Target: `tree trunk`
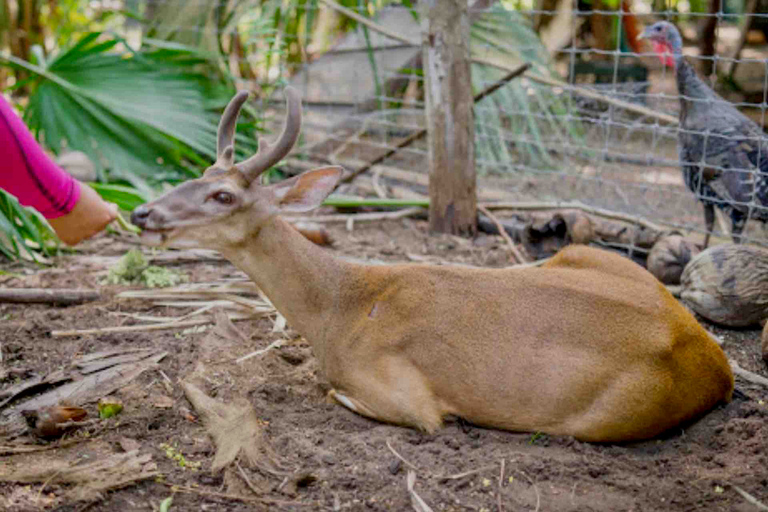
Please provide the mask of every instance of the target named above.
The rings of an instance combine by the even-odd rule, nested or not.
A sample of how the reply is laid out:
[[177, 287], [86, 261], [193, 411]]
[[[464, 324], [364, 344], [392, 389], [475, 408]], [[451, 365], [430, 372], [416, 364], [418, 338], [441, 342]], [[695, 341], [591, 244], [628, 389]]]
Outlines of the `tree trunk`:
[[[718, 20], [717, 14], [722, 10], [722, 0], [710, 0], [709, 9], [709, 14], [701, 23], [699, 27], [699, 42], [700, 56], [705, 57], [711, 57], [715, 54], [716, 36], [716, 32]], [[700, 60], [702, 73], [706, 76], [712, 74], [714, 70], [713, 61], [709, 59]]]
[[423, 0], [422, 5], [422, 35], [430, 172], [430, 200], [429, 217], [430, 227], [432, 231], [473, 236], [476, 232], [476, 178], [474, 156], [474, 123], [469, 44], [469, 23], [467, 0]]

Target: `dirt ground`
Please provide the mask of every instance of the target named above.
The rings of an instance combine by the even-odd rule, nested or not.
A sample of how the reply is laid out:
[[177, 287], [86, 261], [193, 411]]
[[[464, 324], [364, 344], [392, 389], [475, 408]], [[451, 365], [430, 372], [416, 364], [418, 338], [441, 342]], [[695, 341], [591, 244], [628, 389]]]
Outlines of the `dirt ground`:
[[[9, 511], [46, 510], [74, 511], [159, 510], [161, 501], [173, 495], [171, 510], [413, 510], [405, 482], [410, 468], [416, 473], [415, 491], [433, 510], [518, 511], [759, 511], [736, 492], [737, 487], [768, 504], [768, 389], [737, 380], [737, 387], [745, 396], [715, 410], [693, 424], [653, 441], [621, 445], [587, 444], [565, 437], [495, 431], [453, 422], [434, 435], [371, 421], [324, 401], [326, 386], [318, 372], [309, 344], [300, 338], [239, 364], [234, 361], [281, 338], [268, 318], [237, 323], [247, 342], [211, 341], [210, 332], [177, 330], [52, 338], [51, 330], [92, 328], [136, 323], [116, 312], [168, 316], [179, 311], [113, 297], [126, 287], [104, 285], [105, 298], [95, 303], [68, 307], [0, 304], [0, 346], [6, 377], [0, 384], [0, 391], [21, 380], [63, 369], [78, 355], [116, 348], [158, 348], [169, 352], [156, 369], [148, 371], [115, 394], [126, 407], [119, 416], [67, 436], [79, 442], [65, 448], [52, 441], [48, 450], [27, 454], [1, 455], [0, 466], [13, 469], [44, 466], [54, 460], [87, 461], [122, 452], [127, 443], [139, 447], [140, 453], [150, 454], [160, 476], [105, 493], [100, 500], [79, 503], [69, 498], [69, 486], [49, 482], [29, 484], [0, 483], [0, 509]], [[409, 219], [356, 225], [351, 233], [342, 226], [331, 228], [337, 254], [370, 260], [454, 262], [486, 266], [505, 266], [506, 252], [501, 239], [482, 235], [472, 242], [448, 236], [428, 237], [425, 222]], [[263, 423], [276, 465], [272, 468], [243, 464], [213, 475], [210, 470], [215, 448], [178, 383], [202, 364], [208, 369], [202, 391], [227, 404], [244, 398]], [[5, 265], [0, 285], [8, 287], [99, 287], [105, 270], [83, 268], [85, 256], [120, 256], [131, 244], [104, 236], [84, 246], [82, 253], [65, 257], [52, 271]], [[727, 331], [706, 325], [725, 340], [724, 350], [744, 368], [768, 377], [768, 369], [759, 356], [759, 331]], [[195, 283], [242, 275], [226, 261], [175, 265]], [[27, 435], [12, 443], [43, 444]], [[84, 404], [91, 417], [98, 417], [94, 403]], [[182, 466], [172, 453], [182, 453], [187, 466]]]

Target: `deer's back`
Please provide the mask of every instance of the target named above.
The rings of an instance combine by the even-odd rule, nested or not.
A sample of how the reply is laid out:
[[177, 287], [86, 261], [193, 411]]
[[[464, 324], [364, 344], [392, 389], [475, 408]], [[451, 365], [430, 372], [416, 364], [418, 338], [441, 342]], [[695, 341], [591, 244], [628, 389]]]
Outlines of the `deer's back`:
[[[725, 355], [696, 321], [647, 271], [621, 256], [585, 247], [567, 248], [542, 268], [514, 269], [469, 269], [452, 267], [408, 266], [370, 268], [366, 279], [369, 295], [367, 315], [346, 333], [346, 342], [339, 344], [346, 356], [363, 360], [388, 355], [402, 357], [426, 374], [436, 395], [443, 401], [447, 413], [457, 414], [477, 423], [511, 429], [572, 433], [574, 423], [594, 421], [595, 416], [606, 415], [644, 431], [673, 424], [703, 412], [721, 400], [729, 400], [733, 381]], [[644, 411], [650, 424], [638, 426], [638, 411]]]

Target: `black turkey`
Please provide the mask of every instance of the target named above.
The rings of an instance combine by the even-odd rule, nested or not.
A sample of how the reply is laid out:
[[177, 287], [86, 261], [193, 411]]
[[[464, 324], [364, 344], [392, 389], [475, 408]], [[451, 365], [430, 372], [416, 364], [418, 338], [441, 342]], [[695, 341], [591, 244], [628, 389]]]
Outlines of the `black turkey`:
[[681, 103], [678, 148], [685, 183], [703, 204], [707, 232], [704, 247], [708, 245], [715, 218], [715, 206], [724, 211], [731, 218], [733, 242], [739, 243], [747, 220], [753, 218], [765, 223], [768, 217], [768, 144], [759, 126], [718, 95], [697, 76], [695, 70], [682, 55], [682, 40], [676, 26], [662, 20], [646, 28], [640, 37], [651, 41], [657, 54], [665, 65], [675, 68], [679, 95]]

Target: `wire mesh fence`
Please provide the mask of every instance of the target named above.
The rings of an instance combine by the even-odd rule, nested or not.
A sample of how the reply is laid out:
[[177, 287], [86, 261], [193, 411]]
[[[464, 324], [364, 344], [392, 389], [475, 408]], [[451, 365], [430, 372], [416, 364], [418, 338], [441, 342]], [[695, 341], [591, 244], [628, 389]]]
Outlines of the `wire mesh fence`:
[[[702, 80], [762, 129], [766, 110], [766, 47], [760, 24], [767, 16], [755, 13], [756, 5], [721, 5], [712, 13], [683, 13], [669, 10], [652, 12], [648, 4], [623, 2], [619, 10], [595, 9], [590, 6], [567, 2], [551, 11], [492, 3], [474, 15], [472, 33], [473, 83], [476, 94], [504, 73], [477, 60], [502, 61], [512, 66], [525, 62], [533, 63], [531, 72], [476, 104], [476, 149], [481, 199], [509, 199], [528, 202], [578, 202], [643, 217], [666, 226], [701, 232], [706, 229], [701, 201], [712, 199], [700, 187], [691, 191], [684, 181], [678, 149], [680, 98], [674, 67], [665, 66], [657, 54], [637, 38], [639, 30], [659, 20], [669, 20], [681, 29], [684, 39], [683, 52]], [[307, 140], [301, 152], [304, 157], [326, 159], [354, 167], [397, 145], [399, 140], [423, 126], [423, 106], [419, 92], [424, 76], [404, 67], [420, 55], [419, 46], [403, 44], [371, 29], [366, 37], [361, 28], [343, 38], [317, 61], [309, 62], [291, 81], [305, 91], [310, 111]], [[732, 228], [728, 210], [761, 211], [759, 162], [750, 162], [737, 154], [720, 164], [708, 160], [687, 163], [704, 172], [713, 167], [721, 181], [729, 182], [728, 174], [736, 174], [738, 182], [754, 181], [753, 191], [724, 191], [716, 197], [717, 211], [715, 234], [727, 238]], [[378, 167], [385, 177], [398, 177], [397, 170], [425, 173], [428, 165], [424, 142], [401, 149]], [[407, 7], [390, 5], [371, 18], [380, 27], [417, 40], [420, 26]], [[714, 20], [713, 55], [699, 55], [702, 41], [708, 20]], [[750, 138], [756, 147], [764, 143], [752, 131], [735, 128], [725, 136], [740, 143]], [[683, 131], [708, 137], [712, 126], [706, 117]], [[746, 234], [756, 242], [763, 238], [760, 221], [752, 220]], [[713, 120], [723, 115], [716, 102], [710, 104]], [[701, 68], [706, 63], [713, 65], [708, 75]]]

